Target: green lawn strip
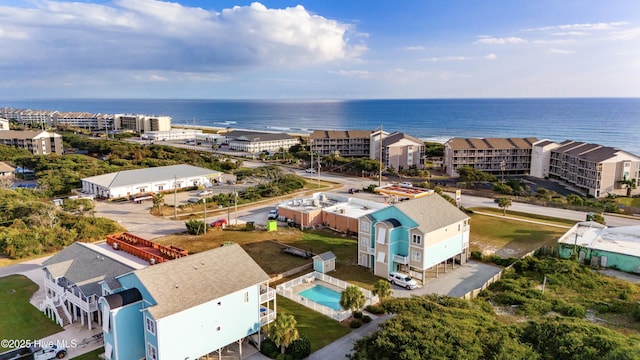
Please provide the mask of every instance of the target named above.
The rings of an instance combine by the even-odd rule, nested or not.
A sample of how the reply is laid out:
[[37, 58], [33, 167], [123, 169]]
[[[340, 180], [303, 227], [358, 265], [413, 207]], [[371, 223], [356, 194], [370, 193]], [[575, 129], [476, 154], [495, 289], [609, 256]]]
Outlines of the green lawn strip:
[[100, 348], [95, 350], [81, 355], [79, 356], [74, 357], [75, 360], [96, 360], [100, 359], [99, 356], [100, 355], [104, 353], [104, 346]]
[[[507, 210], [506, 217], [518, 218], [526, 220], [535, 221], [539, 221], [557, 225], [564, 225], [569, 227], [573, 226], [577, 222], [574, 220], [564, 219], [546, 216], [545, 215], [533, 214], [523, 212], [513, 211]], [[480, 207], [476, 208], [470, 208], [469, 210], [481, 212], [494, 214], [498, 215], [503, 216], [503, 210], [494, 208], [484, 207]]]
[[558, 238], [566, 232], [566, 229], [550, 226], [497, 217], [475, 214], [471, 214], [471, 231], [470, 235], [472, 251], [481, 251], [489, 249], [496, 251], [501, 249], [509, 251], [511, 257], [519, 257], [542, 246], [556, 246]]
[[627, 206], [631, 206], [640, 208], [640, 197], [629, 198], [625, 197], [618, 197], [614, 200], [618, 203]]
[[339, 322], [288, 299], [282, 296], [277, 296], [277, 312], [292, 314], [295, 318], [297, 322], [297, 328], [300, 334], [305, 336], [311, 341], [311, 351], [314, 352], [328, 345], [343, 336], [349, 333], [350, 329]]
[[[9, 276], [0, 278], [0, 320], [0, 339], [12, 339], [31, 340], [40, 339], [58, 332], [62, 331], [61, 327], [47, 317], [29, 302], [30, 297], [37, 291], [38, 286], [28, 278], [22, 275], [11, 275]], [[0, 346], [0, 352], [8, 350]]]

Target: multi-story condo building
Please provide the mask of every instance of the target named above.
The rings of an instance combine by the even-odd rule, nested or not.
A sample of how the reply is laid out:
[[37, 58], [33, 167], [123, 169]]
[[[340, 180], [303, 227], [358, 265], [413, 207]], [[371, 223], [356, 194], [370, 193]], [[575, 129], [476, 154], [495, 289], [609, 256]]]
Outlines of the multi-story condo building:
[[531, 166], [532, 145], [539, 140], [534, 138], [454, 138], [445, 143], [444, 154], [444, 170], [450, 176], [459, 176], [457, 171], [460, 167], [468, 166], [481, 171], [491, 173], [495, 175], [520, 174], [525, 174], [529, 173]]
[[234, 130], [225, 134], [225, 141], [229, 146], [229, 150], [242, 151], [252, 153], [258, 153], [264, 151], [277, 152], [283, 149], [287, 150], [292, 146], [299, 144], [300, 142], [299, 138], [285, 133], [274, 133]]
[[469, 217], [439, 195], [433, 194], [398, 203], [375, 211], [361, 217], [359, 221], [358, 246], [358, 264], [373, 269], [374, 275], [387, 278], [391, 272], [404, 272], [419, 280], [423, 280], [431, 274], [437, 276], [442, 263], [445, 270], [448, 264], [463, 263], [467, 261], [469, 254], [469, 236], [470, 232]]
[[54, 125], [57, 125], [96, 130], [94, 129], [114, 129], [114, 115], [100, 114], [95, 114], [84, 112], [56, 112], [54, 120]]
[[171, 117], [167, 116], [156, 116], [133, 114], [116, 114], [114, 117], [114, 124], [115, 130], [131, 130], [136, 132], [157, 131], [169, 131], [171, 128]]
[[370, 146], [371, 140], [370, 136], [373, 131], [369, 130], [316, 130], [309, 136], [310, 148], [311, 152], [315, 153], [321, 156], [334, 155], [338, 155], [344, 157], [370, 157]]
[[45, 131], [37, 131], [25, 130], [23, 131], [11, 130], [0, 131], [0, 144], [20, 148], [26, 149], [35, 155], [44, 155], [54, 153], [63, 154], [63, 148], [62, 137], [58, 134]]
[[406, 169], [415, 166], [418, 168], [423, 168], [424, 164], [424, 160], [423, 155], [425, 146], [423, 141], [412, 136], [399, 132], [395, 132], [383, 137], [382, 145], [383, 163], [387, 168], [402, 169]]
[[[548, 177], [559, 181], [568, 187], [584, 195], [590, 195], [596, 197], [603, 197], [609, 194], [620, 195], [627, 195], [627, 185], [622, 182], [630, 180], [635, 182], [636, 188], [631, 190], [632, 195], [640, 194], [640, 181], [640, 157], [613, 147], [607, 147], [595, 144], [567, 140], [555, 146], [550, 146], [546, 144], [549, 154]], [[537, 152], [544, 153], [544, 151], [540, 150]], [[539, 149], [541, 144], [537, 144]]]
[[9, 130], [10, 129], [9, 122], [8, 120], [4, 118], [0, 118], [0, 131], [7, 130]]

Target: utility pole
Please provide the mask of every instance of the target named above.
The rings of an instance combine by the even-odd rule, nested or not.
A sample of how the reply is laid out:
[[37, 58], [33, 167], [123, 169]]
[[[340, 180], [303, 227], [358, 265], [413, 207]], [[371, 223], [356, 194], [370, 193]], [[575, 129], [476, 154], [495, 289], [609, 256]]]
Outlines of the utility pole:
[[321, 166], [320, 157], [319, 155], [317, 159], [318, 163], [318, 175], [317, 173], [318, 188], [320, 188], [320, 170]]
[[174, 219], [177, 219], [177, 175], [174, 175]]
[[382, 148], [382, 125], [380, 125], [379, 133], [378, 137], [379, 143], [379, 182], [378, 186], [381, 187], [382, 185], [382, 173], [383, 167], [382, 163], [383, 159]]
[[237, 224], [238, 216], [237, 212], [238, 210], [237, 206], [238, 198], [238, 194], [234, 185], [234, 190], [235, 208], [235, 218], [234, 223], [235, 221], [235, 226], [239, 225]]
[[206, 197], [203, 198], [204, 208], [203, 218], [204, 230], [204, 234], [206, 234], [207, 230], [206, 214], [207, 206], [206, 201]]

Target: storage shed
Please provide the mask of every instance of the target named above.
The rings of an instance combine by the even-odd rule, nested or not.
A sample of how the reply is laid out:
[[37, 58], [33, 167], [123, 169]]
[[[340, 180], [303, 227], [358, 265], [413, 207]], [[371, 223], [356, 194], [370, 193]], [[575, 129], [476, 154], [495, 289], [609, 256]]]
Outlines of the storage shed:
[[330, 251], [325, 252], [313, 257], [313, 262], [314, 270], [322, 273], [326, 273], [335, 270], [335, 263], [336, 257], [334, 253]]

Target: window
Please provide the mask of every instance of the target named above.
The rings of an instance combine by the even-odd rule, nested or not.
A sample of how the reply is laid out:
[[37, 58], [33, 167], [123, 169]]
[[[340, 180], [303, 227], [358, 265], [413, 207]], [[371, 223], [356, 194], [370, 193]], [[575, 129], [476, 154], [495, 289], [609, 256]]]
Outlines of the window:
[[378, 252], [377, 259], [377, 261], [383, 263], [385, 262], [385, 258], [386, 254], [383, 252]]
[[417, 251], [412, 251], [412, 260], [415, 261], [421, 261], [421, 253]]
[[421, 235], [415, 234], [413, 234], [412, 237], [412, 244], [420, 245], [421, 243]]
[[155, 322], [155, 321], [148, 317], [146, 317], [146, 330], [150, 333], [154, 335], [156, 335]]
[[369, 222], [365, 221], [361, 221], [360, 224], [360, 231], [364, 233], [369, 233]]
[[376, 242], [381, 244], [385, 244], [386, 242], [386, 229], [382, 227], [379, 227], [377, 233], [377, 237]]
[[247, 303], [249, 302], [249, 293], [247, 290], [244, 294], [244, 302]]
[[157, 360], [157, 355], [156, 348], [150, 343], [148, 343], [147, 346], [147, 358], [151, 360]]
[[369, 238], [367, 237], [362, 237], [360, 240], [360, 246], [364, 248], [368, 248], [369, 246]]

